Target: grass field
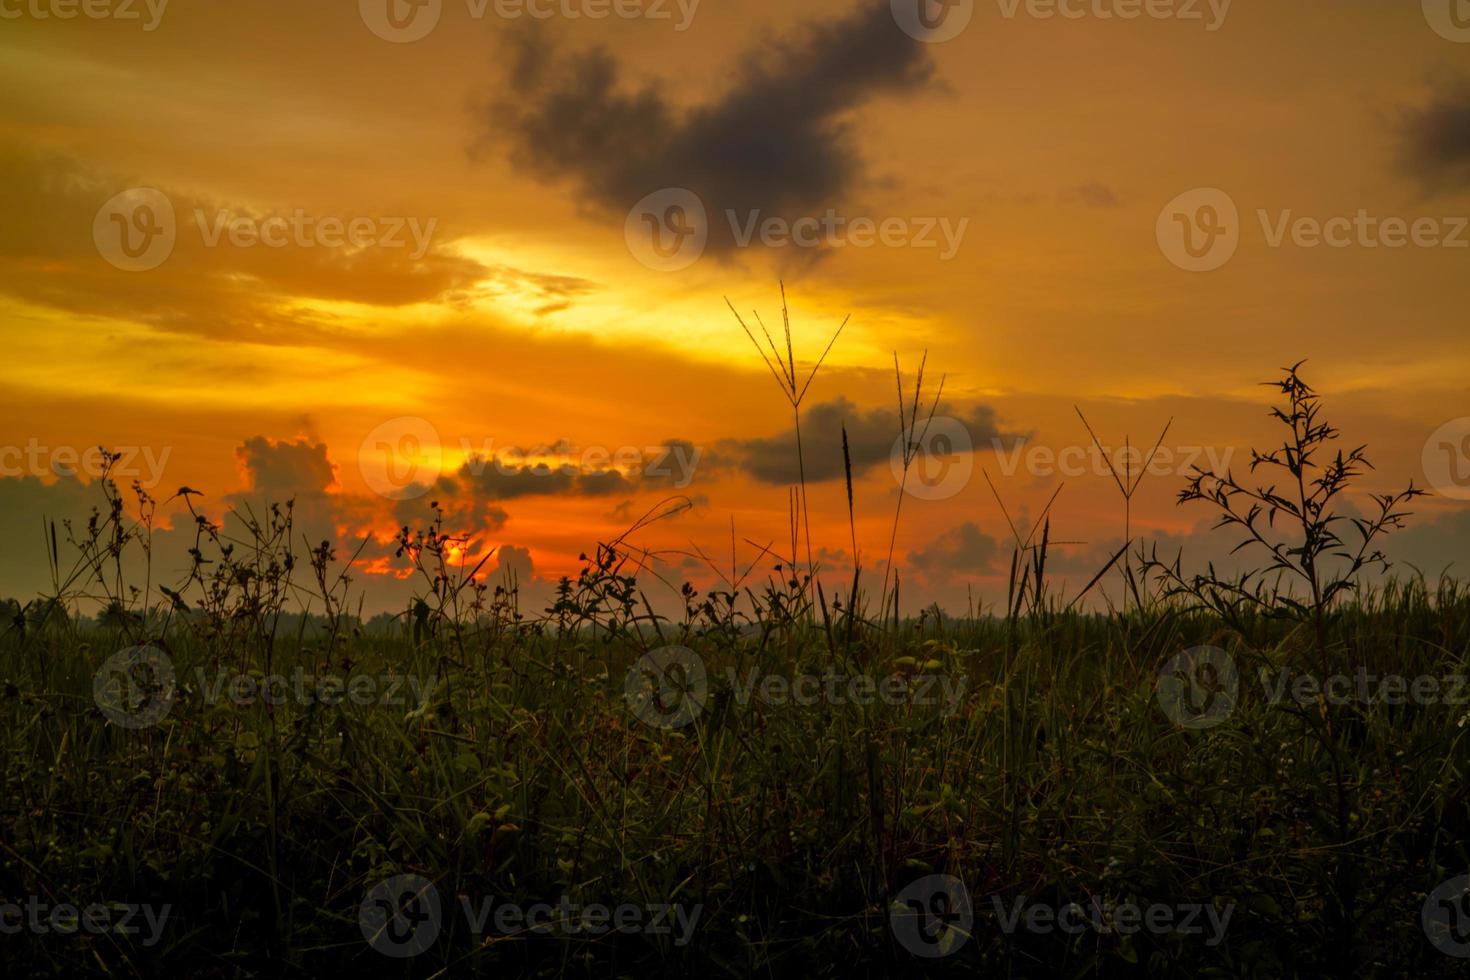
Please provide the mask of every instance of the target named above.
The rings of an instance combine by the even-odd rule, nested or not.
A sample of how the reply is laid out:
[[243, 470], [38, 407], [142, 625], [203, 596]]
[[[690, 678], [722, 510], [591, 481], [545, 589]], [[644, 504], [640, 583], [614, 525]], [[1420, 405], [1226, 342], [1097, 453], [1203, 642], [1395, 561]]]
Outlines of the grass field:
[[[899, 617], [855, 580], [839, 589], [777, 560], [740, 592], [686, 593], [683, 615], [656, 614], [640, 593], [636, 555], [620, 541], [601, 546], [547, 612], [519, 610], [515, 593], [454, 565], [440, 524], [402, 538], [403, 557], [423, 574], [404, 615], [380, 630], [352, 618], [342, 559], [295, 545], [288, 506], [251, 521], [238, 541], [203, 519], [195, 573], [176, 590], [122, 581], [122, 553], [147, 541], [111, 487], [95, 524], [74, 534], [75, 566], [53, 544], [58, 595], [15, 608], [0, 645], [5, 787], [0, 802], [0, 944], [9, 976], [476, 976], [1463, 976], [1470, 943], [1464, 896], [1470, 826], [1466, 795], [1470, 590], [1451, 582], [1364, 580], [1325, 503], [1353, 476], [1327, 459], [1296, 503], [1309, 547], [1270, 552], [1255, 578], [1198, 578], [1141, 553], [1124, 610], [1092, 611], [1047, 593], [1046, 541], [1017, 555], [1007, 607], [971, 617]], [[1283, 387], [1292, 403], [1282, 421], [1310, 437], [1315, 401]], [[1370, 550], [1404, 498], [1385, 498], [1383, 526], [1355, 525]], [[1194, 488], [1226, 514], [1238, 503], [1219, 482]], [[76, 615], [81, 594], [109, 600], [99, 617]], [[315, 590], [314, 617], [291, 614], [300, 589]], [[1334, 572], [1313, 557], [1342, 554]], [[1270, 533], [1252, 517], [1242, 533]]]

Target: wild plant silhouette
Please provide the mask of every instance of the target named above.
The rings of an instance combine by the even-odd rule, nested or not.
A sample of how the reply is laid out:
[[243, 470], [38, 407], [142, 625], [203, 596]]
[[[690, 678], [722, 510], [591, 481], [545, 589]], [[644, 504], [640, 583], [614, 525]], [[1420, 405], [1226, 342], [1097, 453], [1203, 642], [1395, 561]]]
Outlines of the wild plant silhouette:
[[[1456, 975], [1419, 924], [1427, 894], [1467, 866], [1466, 704], [1456, 700], [1269, 698], [1255, 675], [1274, 669], [1452, 679], [1466, 674], [1470, 596], [1459, 583], [1367, 577], [1386, 563], [1380, 542], [1405, 523], [1416, 489], [1378, 496], [1366, 517], [1347, 509], [1348, 490], [1368, 466], [1365, 449], [1337, 450], [1319, 398], [1293, 367], [1276, 383], [1283, 445], [1252, 454], [1251, 475], [1199, 472], [1180, 493], [1181, 505], [1207, 505], [1260, 563], [1236, 576], [1143, 549], [1123, 607], [1088, 601], [1121, 552], [1070, 598], [1050, 577], [1051, 516], [1014, 538], [1009, 594], [993, 613], [899, 615], [896, 583], [865, 591], [850, 456], [846, 486], [853, 579], [834, 583], [814, 560], [804, 486], [792, 491], [790, 551], [729, 536], [729, 564], [690, 544], [718, 581], [708, 593], [675, 581], [681, 613], [656, 612], [659, 555], [637, 544], [638, 531], [689, 506], [677, 497], [652, 508], [627, 534], [595, 546], [545, 610], [524, 610], [515, 581], [493, 581], [436, 504], [396, 544], [410, 575], [399, 615], [370, 625], [353, 602], [357, 554], [300, 538], [290, 500], [222, 526], [204, 515], [198, 490], [179, 490], [196, 532], [184, 580], [157, 583], [148, 554], [156, 505], [137, 487], [131, 505], [110, 478], [86, 527], [48, 527], [51, 593], [10, 607], [0, 648], [6, 757], [1, 850], [5, 893], [168, 904], [175, 920], [157, 946], [123, 933], [6, 945], [7, 967], [31, 976], [105, 969], [116, 975], [315, 975], [347, 969], [372, 975], [846, 975], [855, 957], [890, 975], [1185, 976]], [[495, 896], [502, 902], [683, 902], [703, 912], [688, 943], [658, 933], [476, 932], [459, 912], [458, 896]], [[375, 885], [399, 875], [420, 875], [443, 897], [442, 930], [408, 965], [381, 955], [359, 932], [359, 910]], [[1229, 925], [1215, 943], [1187, 930], [1053, 932], [1005, 928], [1007, 910], [1022, 901], [1108, 910], [1130, 902], [1206, 909]], [[1229, 716], [1210, 728], [1181, 728], [1161, 708], [1160, 672], [1184, 652], [1209, 646], [1240, 666], [1241, 685]], [[975, 923], [964, 936], [952, 901], [940, 926], [949, 955], [918, 964], [892, 917], [928, 907], [910, 889], [937, 874], [967, 887]], [[119, 651], [141, 646], [165, 655], [177, 682], [163, 719], [139, 728], [124, 723], [157, 692], [156, 660], [130, 659], [104, 699], [99, 674]], [[772, 369], [799, 425], [806, 380], [772, 342]], [[926, 410], [923, 364], [895, 427], [908, 448]], [[271, 676], [302, 676], [308, 696], [269, 697]], [[247, 698], [222, 698], [221, 676], [266, 683]], [[124, 555], [143, 554], [143, 579], [126, 580]], [[829, 696], [793, 699], [804, 676]], [[374, 689], [369, 700], [345, 695], [360, 680]]]

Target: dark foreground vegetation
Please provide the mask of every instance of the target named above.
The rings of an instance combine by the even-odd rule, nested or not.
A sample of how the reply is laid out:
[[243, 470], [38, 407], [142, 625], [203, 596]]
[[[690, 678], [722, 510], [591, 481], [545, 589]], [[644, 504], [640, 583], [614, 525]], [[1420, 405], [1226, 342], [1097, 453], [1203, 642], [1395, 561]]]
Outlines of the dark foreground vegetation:
[[[448, 560], [456, 542], [437, 522], [400, 542], [423, 587], [391, 631], [366, 630], [350, 616], [344, 560], [293, 541], [289, 506], [243, 521], [235, 536], [201, 518], [194, 574], [164, 589], [121, 582], [122, 553], [146, 543], [146, 524], [127, 516], [114, 486], [92, 527], [57, 532], [56, 565], [70, 547], [81, 556], [54, 596], [13, 609], [1, 642], [0, 900], [4, 973], [16, 976], [858, 976], [1463, 977], [1470, 948], [1470, 910], [1455, 879], [1470, 870], [1469, 711], [1470, 591], [1452, 582], [1365, 584], [1377, 540], [1400, 524], [1414, 492], [1379, 499], [1367, 517], [1337, 518], [1334, 505], [1364, 461], [1322, 449], [1336, 434], [1318, 427], [1315, 397], [1292, 375], [1282, 384], [1285, 456], [1257, 458], [1265, 490], [1239, 475], [1205, 477], [1184, 492], [1253, 542], [1259, 571], [1228, 579], [1152, 553], [1103, 570], [1128, 582], [1126, 607], [1103, 613], [1047, 592], [1046, 536], [1016, 552], [1007, 608], [969, 618], [898, 617], [854, 580], [838, 588], [771, 555], [743, 587], [685, 595], [683, 615], [656, 615], [639, 591], [637, 550], [621, 541], [603, 545], [545, 614], [522, 615], [514, 592]], [[82, 594], [107, 604], [101, 619], [83, 627], [73, 615]], [[283, 618], [311, 590], [316, 619]]]

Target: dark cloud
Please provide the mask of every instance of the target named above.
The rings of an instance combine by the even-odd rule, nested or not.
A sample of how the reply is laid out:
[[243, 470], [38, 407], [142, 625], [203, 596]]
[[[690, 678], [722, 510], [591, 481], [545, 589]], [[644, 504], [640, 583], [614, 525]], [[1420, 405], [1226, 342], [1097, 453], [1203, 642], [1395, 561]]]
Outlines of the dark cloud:
[[735, 243], [727, 221], [714, 219], [728, 210], [792, 218], [830, 208], [861, 179], [863, 171], [850, 113], [878, 95], [919, 90], [931, 80], [934, 70], [928, 47], [899, 30], [886, 3], [866, 3], [844, 18], [808, 26], [795, 38], [773, 40], [739, 60], [743, 67], [724, 92], [706, 103], [680, 108], [658, 88], [626, 85], [620, 65], [603, 49], [561, 58], [535, 37], [522, 41], [513, 62], [509, 83], [515, 97], [494, 102], [486, 111], [487, 137], [512, 138], [516, 161], [546, 179], [572, 179], [586, 201], [621, 218], [642, 197], [667, 187], [683, 187], [700, 195], [711, 217], [711, 249], [728, 249]]
[[[224, 539], [250, 543], [252, 522], [268, 525], [273, 504], [291, 519], [290, 545], [299, 557], [304, 547], [326, 541], [334, 545], [339, 565], [355, 557], [359, 566], [372, 565], [381, 570], [405, 567], [392, 540], [363, 536], [368, 529], [386, 533], [396, 527], [426, 529], [437, 516], [431, 505], [438, 504], [447, 533], [468, 534], [477, 545], [487, 544], [485, 536], [502, 531], [510, 515], [487, 496], [486, 488], [452, 474], [439, 479], [423, 497], [390, 505], [379, 498], [341, 493], [328, 447], [309, 439], [281, 440], [254, 435], [235, 449], [246, 490], [221, 494], [207, 486], [193, 502], [200, 512], [222, 520]], [[70, 536], [84, 537], [91, 513], [107, 510], [106, 497], [97, 481], [0, 476], [0, 535], [15, 543], [7, 563], [0, 563], [0, 597], [34, 598], [49, 586], [45, 544], [40, 528], [55, 520], [64, 577], [73, 566], [76, 552], [67, 544]], [[151, 558], [135, 547], [123, 555], [124, 576], [129, 581], [151, 580], [174, 588], [182, 586], [190, 567], [189, 549], [195, 545], [196, 527], [182, 500], [175, 499], [162, 506], [151, 540]], [[492, 582], [503, 585], [512, 576], [519, 588], [523, 611], [538, 612], [553, 598], [556, 582], [537, 576], [529, 549], [503, 545], [490, 565]], [[354, 588], [369, 610], [398, 607], [411, 589], [393, 575], [353, 573]], [[639, 487], [618, 471], [596, 471], [570, 476], [563, 485], [566, 492], [603, 495]], [[131, 507], [132, 492], [124, 488], [122, 492]]]
[[522, 497], [568, 495], [596, 497], [631, 493], [636, 489], [635, 479], [616, 469], [591, 469], [583, 471], [569, 464], [513, 464], [501, 459], [492, 460], [475, 457], [468, 461], [455, 476], [462, 486], [491, 500], [510, 500]]
[[463, 486], [491, 500], [508, 500], [529, 496], [556, 495], [568, 493], [574, 488], [578, 474], [576, 469], [568, 465], [513, 464], [503, 460], [475, 456], [468, 460], [455, 476]]
[[[462, 491], [490, 500], [507, 500], [532, 496], [576, 495], [589, 497], [624, 496], [648, 489], [683, 489], [694, 480], [703, 451], [687, 440], [672, 439], [656, 450], [632, 451], [630, 458], [614, 460], [614, 450], [579, 450], [565, 440], [535, 449], [511, 448], [496, 456], [474, 455], [452, 476], [440, 480], [447, 492]], [[565, 457], [582, 455], [580, 463], [528, 461], [539, 456]]]
[[699, 465], [704, 455], [703, 449], [684, 439], [670, 439], [647, 460], [642, 472], [644, 484], [661, 489], [685, 489], [697, 478]]
[[519, 595], [519, 607], [524, 611], [538, 612], [547, 607], [554, 598], [557, 581], [536, 576], [532, 554], [528, 548], [508, 544], [498, 547], [488, 579], [493, 584], [516, 589]]
[[447, 521], [456, 527], [469, 528], [479, 533], [495, 532], [503, 529], [509, 520], [509, 513], [498, 505], [475, 494], [471, 488], [451, 477], [442, 477], [424, 495], [395, 502], [393, 509], [395, 527], [423, 528], [433, 517], [431, 504], [438, 504]]
[[577, 475], [577, 488], [582, 494], [590, 496], [603, 496], [629, 493], [634, 485], [622, 472], [615, 470], [603, 470]]
[[272, 497], [289, 496], [303, 491], [322, 492], [336, 484], [335, 465], [330, 461], [326, 444], [313, 444], [304, 439], [288, 442], [279, 442], [257, 435], [236, 449], [236, 456], [246, 475], [251, 489]]
[[909, 553], [908, 562], [931, 579], [946, 573], [981, 574], [992, 571], [994, 558], [998, 552], [998, 541], [981, 531], [974, 522], [966, 522], [940, 535], [922, 548]]
[[[802, 415], [802, 441], [806, 481], [817, 482], [844, 478], [842, 434], [845, 425], [855, 479], [878, 464], [888, 465], [900, 436], [896, 409], [863, 410], [844, 398], [807, 408]], [[776, 485], [788, 485], [800, 479], [794, 427], [772, 437], [726, 442], [722, 454], [733, 458], [736, 465], [757, 480]], [[994, 439], [1010, 442], [1017, 437], [1000, 431], [992, 408], [978, 404], [966, 410], [941, 404], [936, 415], [954, 418], [963, 424], [975, 449], [990, 448]]]
[[[218, 501], [228, 508], [223, 518], [224, 537], [237, 541], [253, 540], [250, 522], [268, 526], [273, 507], [280, 506], [284, 514], [288, 503], [292, 529], [291, 546], [296, 549], [303, 543], [331, 542], [343, 562], [355, 555], [365, 562], [390, 556], [393, 546], [371, 538], [365, 545], [359, 536], [373, 524], [383, 529], [379, 502], [338, 492], [335, 463], [330, 458], [327, 445], [302, 438], [289, 441], [254, 436], [234, 450], [247, 486], [245, 490], [218, 498], [206, 488], [200, 504], [207, 513]], [[158, 554], [168, 557], [172, 541], [191, 538], [193, 531], [187, 520], [176, 520], [172, 531], [159, 543]], [[184, 567], [176, 563], [174, 572]], [[425, 517], [416, 523], [428, 523]]]
[[529, 549], [512, 545], [505, 545], [498, 548], [495, 564], [495, 572], [503, 576], [508, 575], [528, 580], [534, 575], [534, 564]]
[[1410, 113], [1405, 121], [1403, 159], [1408, 170], [1430, 188], [1438, 190], [1470, 187], [1470, 84], [1464, 84], [1457, 89], [1440, 94], [1428, 104]]

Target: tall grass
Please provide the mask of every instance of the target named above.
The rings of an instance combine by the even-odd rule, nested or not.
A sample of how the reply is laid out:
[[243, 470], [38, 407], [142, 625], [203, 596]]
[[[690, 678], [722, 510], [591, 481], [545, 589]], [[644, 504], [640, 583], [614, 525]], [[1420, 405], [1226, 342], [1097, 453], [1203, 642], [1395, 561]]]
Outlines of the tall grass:
[[[806, 584], [765, 544], [740, 557], [733, 523], [729, 572], [709, 594], [684, 584], [682, 614], [657, 614], [642, 592], [650, 557], [623, 537], [600, 545], [545, 611], [523, 610], [517, 588], [450, 559], [456, 537], [437, 510], [399, 545], [419, 579], [403, 615], [385, 632], [366, 629], [340, 586], [354, 558], [308, 542], [302, 573], [288, 504], [243, 522], [237, 536], [199, 516], [196, 566], [181, 586], [135, 593], [119, 575], [121, 552], [148, 541], [148, 522], [130, 519], [107, 483], [107, 511], [71, 537], [80, 569], [68, 573], [62, 534], [47, 534], [59, 589], [15, 613], [0, 641], [0, 741], [5, 753], [0, 869], [3, 896], [171, 904], [175, 916], [157, 947], [125, 935], [0, 937], [11, 975], [368, 976], [1120, 976], [1458, 976], [1459, 964], [1428, 945], [1418, 917], [1426, 892], [1470, 866], [1466, 705], [1370, 702], [1320, 709], [1265, 697], [1255, 672], [1315, 664], [1435, 677], [1470, 673], [1470, 591], [1453, 581], [1364, 583], [1353, 567], [1350, 589], [1319, 578], [1321, 608], [1235, 581], [1189, 576], [1180, 561], [1147, 570], [1130, 611], [1096, 614], [1048, 586], [1049, 522], [1017, 540], [1005, 615], [892, 620], [863, 608], [856, 569], [847, 602], [829, 606], [809, 555]], [[517, 901], [685, 902], [705, 910], [688, 946], [659, 935], [485, 934], [450, 913], [434, 946], [411, 962], [382, 958], [359, 934], [358, 905], [375, 882], [408, 871], [430, 879], [453, 911], [457, 895]], [[1005, 932], [1000, 911], [1019, 900], [1196, 903], [1235, 912], [1219, 946], [1180, 934]], [[977, 908], [974, 932], [952, 957], [920, 962], [894, 939], [888, 903], [910, 881], [942, 872], [966, 882]], [[172, 712], [152, 728], [121, 729], [97, 708], [93, 672], [116, 650], [143, 641], [167, 651], [181, 684]], [[1181, 651], [1204, 644], [1227, 650], [1245, 679], [1234, 715], [1210, 730], [1181, 730], [1159, 709], [1158, 670]], [[221, 671], [258, 675], [299, 669], [308, 677], [411, 678], [405, 703], [210, 703], [206, 686]], [[684, 646], [702, 658], [709, 684], [691, 725], [667, 729], [638, 721], [625, 698], [625, 679], [656, 647]], [[949, 702], [779, 704], [741, 695], [747, 670], [785, 677], [840, 671], [916, 692], [929, 675], [965, 685]], [[1329, 461], [1314, 500], [1335, 499], [1355, 465]], [[1392, 500], [1363, 529], [1376, 541], [1402, 511]], [[1206, 500], [1227, 508], [1241, 498], [1220, 473]], [[849, 540], [859, 567], [856, 506], [849, 491]], [[84, 621], [80, 604], [99, 601], [114, 614]], [[317, 617], [291, 616], [308, 595]], [[675, 500], [650, 511], [647, 522], [683, 505]], [[1337, 547], [1307, 523], [1314, 544]]]

